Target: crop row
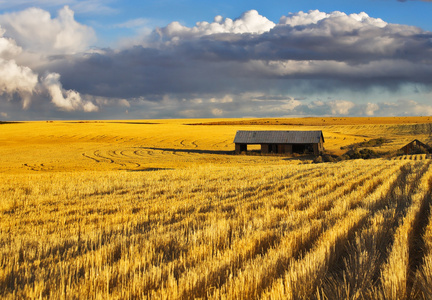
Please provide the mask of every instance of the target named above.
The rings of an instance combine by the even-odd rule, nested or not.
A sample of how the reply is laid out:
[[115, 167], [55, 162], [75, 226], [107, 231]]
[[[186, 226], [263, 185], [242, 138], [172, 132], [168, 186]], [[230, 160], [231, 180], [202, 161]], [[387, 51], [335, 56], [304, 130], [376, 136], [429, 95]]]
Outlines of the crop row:
[[333, 164], [260, 166], [203, 167], [145, 172], [120, 172], [58, 173], [31, 175], [3, 175], [0, 187], [0, 297], [93, 298], [129, 298], [140, 297], [174, 299], [193, 298], [294, 299], [329, 298], [386, 298], [399, 299], [424, 296], [432, 277], [432, 246], [427, 243], [432, 233], [430, 217], [432, 168], [429, 160], [357, 160]]

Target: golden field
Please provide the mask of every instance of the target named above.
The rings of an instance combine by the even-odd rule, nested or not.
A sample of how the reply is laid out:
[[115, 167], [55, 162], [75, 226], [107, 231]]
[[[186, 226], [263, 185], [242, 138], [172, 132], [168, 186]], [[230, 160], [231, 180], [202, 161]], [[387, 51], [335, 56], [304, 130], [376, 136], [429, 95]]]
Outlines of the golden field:
[[432, 295], [432, 219], [431, 215], [432, 165], [428, 154], [366, 160], [353, 160], [313, 165], [311, 157], [293, 156], [232, 155], [236, 130], [323, 130], [326, 150], [337, 155], [343, 153], [342, 147], [380, 137], [390, 140], [376, 151], [395, 151], [415, 138], [429, 144], [432, 140], [432, 124], [428, 117], [416, 118], [327, 118], [281, 119], [108, 121], [86, 122], [29, 122], [0, 124], [0, 297], [7, 299], [25, 298], [86, 299], [129, 299], [133, 298], [172, 299], [210, 298], [215, 299], [430, 299]]

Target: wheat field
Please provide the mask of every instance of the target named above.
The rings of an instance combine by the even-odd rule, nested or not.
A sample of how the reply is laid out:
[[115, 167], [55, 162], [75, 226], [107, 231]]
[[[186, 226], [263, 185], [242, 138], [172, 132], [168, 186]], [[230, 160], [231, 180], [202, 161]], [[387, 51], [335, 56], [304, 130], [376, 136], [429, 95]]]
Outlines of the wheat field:
[[[192, 123], [204, 123], [209, 120], [157, 120], [153, 121], [55, 122], [33, 122], [14, 124], [0, 124], [0, 297], [6, 299], [30, 298], [79, 299], [192, 299], [196, 298], [217, 299], [430, 299], [432, 295], [432, 219], [431, 215], [432, 161], [428, 155], [401, 156], [396, 158], [347, 161], [313, 164], [311, 158], [255, 155], [232, 155], [235, 130], [254, 129], [304, 129], [314, 125], [233, 124], [211, 125], [184, 125]], [[430, 143], [430, 123], [397, 123], [329, 124], [323, 128], [326, 150], [336, 152], [343, 146], [381, 136], [392, 139], [380, 150], [395, 149], [416, 137]]]

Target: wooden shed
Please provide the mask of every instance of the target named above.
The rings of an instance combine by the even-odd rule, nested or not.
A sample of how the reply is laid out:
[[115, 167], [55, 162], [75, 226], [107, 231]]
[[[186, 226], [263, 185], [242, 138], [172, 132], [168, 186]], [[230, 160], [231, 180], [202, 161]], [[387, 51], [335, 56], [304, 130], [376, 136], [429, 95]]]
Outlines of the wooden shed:
[[402, 150], [406, 155], [409, 154], [414, 154], [423, 152], [425, 150], [430, 152], [430, 147], [427, 145], [416, 139], [406, 145], [399, 150]]
[[247, 150], [247, 145], [261, 145], [261, 153], [265, 154], [270, 153], [282, 154], [303, 153], [308, 153], [318, 155], [324, 150], [323, 144], [324, 142], [324, 137], [322, 131], [237, 131], [234, 141], [235, 145], [235, 153], [238, 154]]

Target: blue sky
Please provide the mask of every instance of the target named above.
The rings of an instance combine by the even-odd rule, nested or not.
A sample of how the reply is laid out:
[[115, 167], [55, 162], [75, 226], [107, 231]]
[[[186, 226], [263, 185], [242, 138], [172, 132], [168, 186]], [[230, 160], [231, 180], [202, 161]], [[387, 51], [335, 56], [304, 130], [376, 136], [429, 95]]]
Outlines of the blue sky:
[[76, 0], [0, 1], [0, 120], [89, 119], [131, 119], [166, 118], [332, 116], [432, 115], [432, 19], [432, 1], [363, 0], [303, 1], [230, 1], [186, 0], [132, 1], [102, 0], [84, 1]]

